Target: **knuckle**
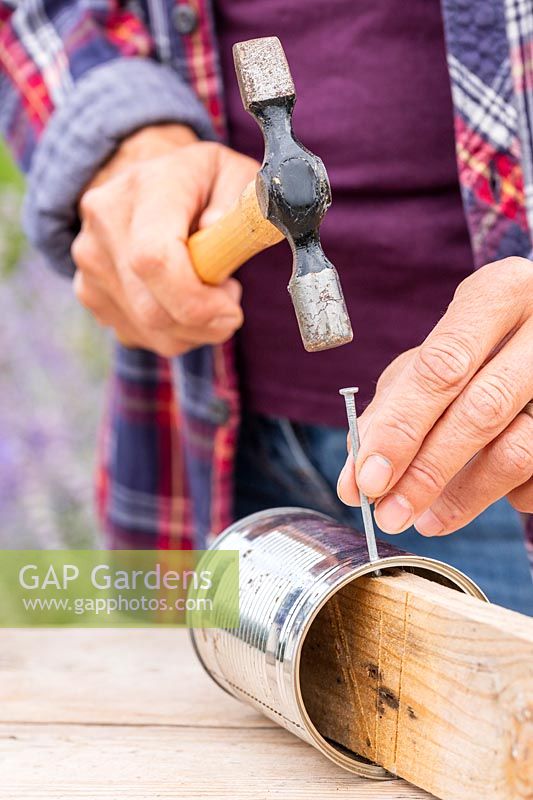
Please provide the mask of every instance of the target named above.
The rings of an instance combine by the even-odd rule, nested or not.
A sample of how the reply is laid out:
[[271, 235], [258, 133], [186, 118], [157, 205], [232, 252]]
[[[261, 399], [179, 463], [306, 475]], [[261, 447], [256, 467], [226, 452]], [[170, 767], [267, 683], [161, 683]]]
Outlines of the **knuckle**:
[[147, 306], [144, 317], [146, 326], [150, 329], [156, 330], [160, 330], [165, 327], [166, 317], [163, 311], [156, 306]]
[[80, 200], [79, 206], [82, 219], [92, 220], [96, 219], [100, 215], [102, 203], [102, 196], [105, 191], [104, 187], [95, 187], [85, 191]]
[[187, 295], [187, 296], [180, 305], [179, 314], [180, 322], [184, 325], [193, 327], [204, 323], [208, 321], [211, 315], [210, 310], [206, 304], [205, 299], [198, 294], [193, 292]]
[[440, 496], [438, 503], [438, 509], [436, 513], [438, 518], [443, 525], [445, 529], [454, 528], [460, 526], [469, 516], [469, 509], [467, 506], [467, 502], [464, 497], [449, 490], [448, 490]]
[[516, 256], [512, 256], [506, 258], [499, 262], [497, 266], [501, 269], [502, 267], [512, 274], [515, 277], [529, 282], [533, 276], [533, 263], [527, 258]]
[[464, 384], [475, 365], [475, 358], [468, 348], [456, 338], [448, 335], [443, 335], [432, 342], [421, 346], [414, 358], [413, 365], [415, 372], [426, 387], [430, 386], [437, 392], [445, 391], [451, 388], [459, 387]]
[[133, 304], [133, 309], [135, 314], [142, 325], [147, 329], [156, 331], [166, 327], [168, 322], [166, 313], [158, 304], [158, 303], [149, 296], [141, 296], [134, 299]]
[[527, 431], [519, 431], [517, 430], [503, 435], [499, 444], [494, 453], [495, 467], [499, 474], [507, 478], [524, 480], [530, 477], [533, 473], [533, 444], [530, 431], [528, 436]]
[[533, 489], [527, 484], [524, 486], [520, 486], [508, 495], [508, 500], [516, 511], [527, 514], [533, 512]]
[[154, 251], [146, 248], [134, 249], [129, 258], [129, 268], [136, 276], [142, 280], [148, 280], [159, 273], [164, 268], [164, 262], [161, 256]]
[[203, 141], [199, 141], [189, 145], [189, 152], [194, 154], [201, 163], [218, 163], [221, 158], [226, 154], [231, 154], [233, 151], [225, 145], [213, 141], [205, 140]]
[[521, 303], [530, 297], [530, 289], [533, 284], [533, 263], [524, 257], [512, 256], [493, 263], [482, 269], [488, 280], [489, 286], [492, 290], [495, 300], [502, 304], [504, 309], [508, 309], [509, 295], [516, 302]]
[[486, 267], [477, 270], [471, 273], [458, 284], [454, 292], [452, 302], [452, 306], [466, 294], [469, 294], [473, 283], [475, 285], [479, 282], [479, 278], [483, 271]]
[[86, 233], [81, 233], [73, 240], [71, 247], [71, 257], [78, 268], [84, 269], [92, 262], [91, 253]]
[[470, 306], [486, 313], [493, 313], [501, 317], [510, 313], [509, 302], [520, 305], [529, 300], [533, 283], [533, 262], [525, 258], [512, 256], [488, 264], [475, 271], [460, 283], [456, 290], [452, 304], [456, 302], [464, 303], [468, 302]]
[[493, 436], [497, 434], [501, 428], [504, 421], [512, 417], [515, 404], [514, 394], [502, 376], [496, 377], [488, 376], [480, 380], [476, 381], [465, 391], [461, 406], [461, 421], [465, 423], [477, 434]]
[[435, 462], [434, 459], [427, 455], [423, 456], [417, 456], [413, 461], [409, 469], [409, 476], [422, 488], [424, 492], [430, 495], [436, 495], [440, 494], [446, 485], [447, 481], [443, 470], [439, 463]]
[[420, 442], [418, 432], [414, 426], [413, 422], [402, 412], [398, 410], [394, 410], [389, 413], [388, 417], [382, 423], [385, 438], [395, 439], [400, 435], [403, 440], [409, 444], [419, 446]]
[[92, 278], [100, 279], [107, 271], [104, 266], [106, 260], [97, 240], [92, 234], [82, 230], [74, 240], [71, 246], [70, 252], [73, 261], [79, 271]]
[[384, 369], [379, 378], [376, 385], [376, 392], [382, 391], [390, 385], [394, 379], [413, 356], [416, 352], [418, 348], [411, 348], [398, 356]]

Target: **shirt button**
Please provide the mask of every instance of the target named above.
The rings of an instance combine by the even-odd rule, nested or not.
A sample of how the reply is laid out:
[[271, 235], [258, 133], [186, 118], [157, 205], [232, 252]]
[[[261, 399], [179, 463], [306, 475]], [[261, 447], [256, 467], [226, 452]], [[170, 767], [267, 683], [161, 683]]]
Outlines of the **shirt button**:
[[174, 8], [173, 15], [173, 20], [176, 31], [180, 34], [185, 35], [193, 33], [196, 29], [198, 25], [198, 13], [191, 5], [181, 3]]

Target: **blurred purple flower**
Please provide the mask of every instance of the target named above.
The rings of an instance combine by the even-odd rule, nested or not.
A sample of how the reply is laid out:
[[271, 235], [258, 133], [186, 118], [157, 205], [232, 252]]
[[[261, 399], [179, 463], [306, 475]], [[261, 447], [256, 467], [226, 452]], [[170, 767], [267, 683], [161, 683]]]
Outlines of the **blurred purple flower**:
[[98, 533], [93, 511], [92, 488], [95, 446], [103, 395], [102, 389], [108, 362], [108, 341], [103, 332], [74, 301], [69, 281], [59, 277], [46, 267], [38, 257], [32, 255], [23, 259], [14, 271], [0, 271], [0, 334], [0, 548], [41, 547], [98, 546]]

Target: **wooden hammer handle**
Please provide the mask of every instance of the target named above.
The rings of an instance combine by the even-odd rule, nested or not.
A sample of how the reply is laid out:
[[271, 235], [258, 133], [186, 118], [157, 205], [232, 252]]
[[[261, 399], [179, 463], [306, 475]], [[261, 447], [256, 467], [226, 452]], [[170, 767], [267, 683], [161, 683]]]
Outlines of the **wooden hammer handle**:
[[277, 243], [283, 238], [283, 234], [262, 215], [258, 204], [254, 178], [245, 188], [234, 206], [226, 215], [209, 227], [193, 234], [188, 241], [189, 252], [194, 268], [203, 282], [210, 284], [219, 284], [232, 274], [237, 268], [254, 255]]

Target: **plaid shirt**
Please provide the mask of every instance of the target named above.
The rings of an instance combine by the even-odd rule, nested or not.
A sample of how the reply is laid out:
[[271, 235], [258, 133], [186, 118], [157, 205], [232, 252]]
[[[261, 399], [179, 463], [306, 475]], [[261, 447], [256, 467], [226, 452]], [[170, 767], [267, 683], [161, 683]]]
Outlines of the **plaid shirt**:
[[[204, 138], [224, 138], [223, 96], [210, 0], [120, 2], [105, 0], [0, 2], [0, 125], [29, 181], [24, 223], [30, 240], [42, 249], [56, 269], [72, 274], [69, 248], [78, 228], [76, 204], [78, 193], [123, 137], [144, 125], [170, 120], [189, 124]], [[239, 418], [239, 402], [231, 343], [223, 347], [203, 347], [171, 362], [150, 353], [117, 348], [106, 421], [101, 435], [98, 502], [111, 547], [174, 548], [202, 547], [210, 533], [219, 532], [231, 519], [232, 472]], [[530, 256], [533, 225], [533, 6], [530, 0], [442, 0], [454, 105], [459, 175], [477, 266], [508, 255]]]

